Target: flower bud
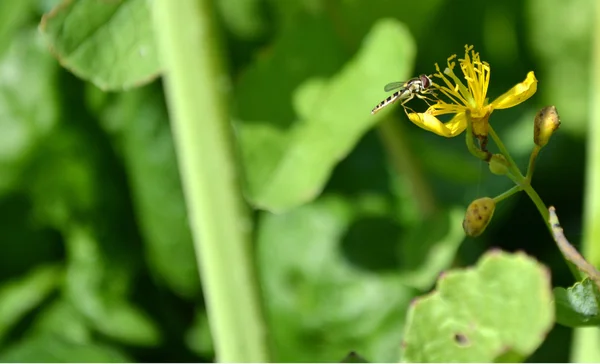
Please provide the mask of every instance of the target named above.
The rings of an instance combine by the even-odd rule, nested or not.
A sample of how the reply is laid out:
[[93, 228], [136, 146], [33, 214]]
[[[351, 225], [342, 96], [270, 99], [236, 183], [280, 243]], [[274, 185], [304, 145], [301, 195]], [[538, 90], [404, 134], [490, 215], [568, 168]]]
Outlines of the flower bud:
[[560, 125], [560, 119], [555, 106], [548, 106], [543, 108], [536, 114], [534, 122], [534, 140], [535, 144], [541, 148], [545, 146], [548, 142], [551, 136], [555, 130], [557, 130]]
[[468, 206], [463, 223], [463, 228], [467, 236], [476, 237], [483, 233], [491, 220], [495, 209], [495, 202], [492, 198], [484, 197], [474, 201]]
[[491, 172], [497, 175], [506, 175], [509, 170], [509, 165], [505, 157], [501, 154], [494, 154], [491, 158], [489, 162], [489, 168]]

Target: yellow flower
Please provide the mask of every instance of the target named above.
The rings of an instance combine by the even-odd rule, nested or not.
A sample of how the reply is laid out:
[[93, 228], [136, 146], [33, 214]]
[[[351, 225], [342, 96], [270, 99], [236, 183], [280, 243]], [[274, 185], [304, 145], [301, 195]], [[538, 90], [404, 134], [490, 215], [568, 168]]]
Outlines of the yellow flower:
[[[437, 102], [429, 107], [424, 113], [412, 113], [408, 114], [409, 119], [419, 127], [445, 137], [454, 137], [463, 132], [467, 127], [466, 112], [470, 111], [474, 135], [482, 138], [488, 135], [488, 119], [493, 110], [509, 108], [518, 105], [532, 96], [537, 91], [537, 80], [532, 70], [528, 73], [526, 79], [490, 103], [486, 97], [490, 78], [490, 67], [488, 63], [480, 60], [479, 53], [473, 52], [473, 46], [465, 46], [465, 59], [458, 59], [462, 72], [466, 81], [466, 85], [453, 73], [456, 55], [451, 56], [447, 62], [448, 66], [443, 74], [436, 63], [437, 73], [433, 75], [442, 80], [444, 85], [433, 83], [433, 89], [446, 96], [450, 102], [442, 100], [439, 94], [435, 96]], [[445, 114], [454, 114], [453, 118], [445, 124], [436, 117]]]

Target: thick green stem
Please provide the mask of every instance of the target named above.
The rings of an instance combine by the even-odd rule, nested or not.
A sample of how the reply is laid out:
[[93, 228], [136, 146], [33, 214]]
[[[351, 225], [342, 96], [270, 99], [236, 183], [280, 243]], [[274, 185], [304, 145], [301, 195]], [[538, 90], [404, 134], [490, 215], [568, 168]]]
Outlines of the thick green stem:
[[[594, 28], [592, 34], [592, 47], [590, 87], [590, 118], [588, 122], [588, 128], [586, 178], [582, 252], [587, 261], [596, 267], [600, 267], [600, 209], [600, 3], [596, 1], [591, 3], [594, 8]], [[578, 328], [574, 332], [571, 362], [600, 362], [600, 328], [594, 327], [592, 328]]]
[[159, 52], [161, 56], [168, 102], [177, 154], [196, 253], [217, 360], [227, 362], [269, 362], [264, 323], [259, 303], [259, 296], [250, 244], [250, 219], [242, 198], [229, 118], [226, 104], [225, 83], [228, 78], [221, 58], [210, 0], [154, 0], [153, 9]]
[[406, 176], [421, 215], [424, 217], [430, 216], [436, 209], [435, 200], [432, 190], [422, 173], [421, 169], [412, 152], [406, 140], [403, 136], [405, 134], [401, 128], [401, 124], [397, 123], [395, 119], [388, 117], [379, 123], [378, 128], [379, 135], [396, 170], [400, 174]]

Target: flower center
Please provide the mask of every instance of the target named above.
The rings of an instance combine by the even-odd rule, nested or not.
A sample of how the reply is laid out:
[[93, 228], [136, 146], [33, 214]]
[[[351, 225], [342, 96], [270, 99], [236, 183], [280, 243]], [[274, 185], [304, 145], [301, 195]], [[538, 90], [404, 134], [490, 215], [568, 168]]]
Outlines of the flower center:
[[453, 70], [456, 64], [455, 59], [456, 55], [449, 57], [447, 61], [447, 67], [442, 74], [438, 65], [436, 64], [437, 73], [433, 75], [442, 80], [444, 84], [440, 85], [433, 83], [435, 87], [450, 100], [450, 103], [438, 98], [438, 102], [434, 110], [447, 112], [451, 110], [456, 112], [465, 111], [466, 108], [470, 109], [474, 117], [484, 116], [487, 112], [487, 101], [486, 97], [490, 76], [490, 69], [489, 64], [480, 60], [479, 54], [473, 51], [473, 46], [465, 46], [465, 59], [458, 59], [466, 84], [455, 74]]

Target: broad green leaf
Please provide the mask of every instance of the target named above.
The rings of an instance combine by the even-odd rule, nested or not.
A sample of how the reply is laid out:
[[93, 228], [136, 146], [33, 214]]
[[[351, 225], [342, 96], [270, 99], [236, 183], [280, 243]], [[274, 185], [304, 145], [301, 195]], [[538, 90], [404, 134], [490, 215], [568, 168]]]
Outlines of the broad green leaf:
[[[1, 77], [0, 88], [0, 146], [0, 195], [18, 184], [21, 172], [33, 154], [37, 145], [56, 125], [58, 118], [57, 92], [55, 82], [55, 78], [58, 68], [51, 56], [47, 54], [39, 36], [35, 30], [31, 29], [17, 33], [6, 52], [0, 57], [0, 73]], [[3, 3], [14, 3], [9, 0]]]
[[127, 194], [116, 163], [112, 159], [106, 141], [102, 141], [98, 133], [90, 133], [88, 128], [80, 127], [84, 119], [78, 119], [79, 123], [66, 123], [51, 134], [29, 171], [27, 189], [36, 206], [35, 216], [39, 223], [49, 225], [61, 232], [65, 240], [67, 258], [65, 296], [87, 320], [91, 327], [107, 336], [135, 345], [154, 345], [159, 339], [158, 330], [152, 320], [127, 300], [136, 273], [142, 263], [140, 254], [141, 246], [137, 237]]
[[[337, 362], [353, 350], [376, 362], [398, 361], [405, 313], [415, 289], [404, 286], [398, 272], [394, 226], [386, 222], [385, 216], [372, 210], [372, 204], [365, 206], [359, 201], [345, 201], [339, 198], [325, 197], [315, 202], [278, 215], [266, 213], [261, 218], [258, 234], [258, 258], [268, 317], [275, 348], [275, 362]], [[357, 260], [357, 252], [374, 258], [373, 250], [380, 250], [379, 259]], [[363, 236], [360, 231], [370, 231]]]
[[0, 2], [0, 54], [2, 54], [9, 45], [18, 29], [27, 20], [27, 16], [32, 12], [34, 5], [34, 0], [9, 1], [5, 0]]
[[577, 282], [573, 286], [566, 289], [559, 287], [555, 288], [554, 292], [556, 311], [556, 321], [560, 324], [571, 327], [590, 326], [600, 326], [600, 291], [593, 281], [587, 278], [581, 282]]
[[386, 95], [381, 88], [392, 80], [406, 79], [411, 69], [415, 51], [412, 39], [403, 25], [389, 18], [378, 22], [366, 38], [358, 54], [333, 77], [327, 80], [318, 78], [310, 79], [297, 88], [293, 98], [293, 105], [299, 120], [285, 130], [277, 129], [271, 124], [245, 120], [239, 126], [239, 136], [247, 174], [247, 197], [255, 206], [272, 211], [283, 211], [314, 199], [321, 191], [335, 165], [348, 154], [365, 132], [379, 121], [385, 111], [373, 116], [369, 111]]
[[429, 289], [435, 282], [441, 272], [450, 267], [455, 258], [458, 249], [465, 238], [465, 234], [462, 225], [464, 214], [464, 208], [455, 208], [445, 211], [441, 211], [408, 229], [402, 243], [400, 276], [405, 284], [422, 290]]
[[[133, 202], [146, 249], [147, 258], [154, 274], [180, 296], [193, 298], [201, 291], [193, 244], [190, 232], [174, 147], [163, 96], [159, 88], [150, 86], [121, 94], [117, 100], [100, 113], [103, 127], [113, 133], [113, 141], [123, 158], [132, 188]], [[115, 121], [121, 124], [114, 125]]]
[[435, 291], [414, 301], [408, 312], [403, 344], [403, 362], [470, 362], [521, 361], [531, 354], [542, 342], [554, 323], [554, 311], [549, 273], [546, 268], [536, 261], [522, 253], [512, 254], [496, 251], [483, 255], [475, 268], [450, 271], [439, 279]]
[[126, 270], [111, 269], [112, 262], [102, 255], [98, 243], [87, 227], [71, 227], [66, 238], [69, 256], [66, 279], [66, 295], [69, 300], [84, 316], [90, 322], [92, 327], [105, 335], [129, 344], [143, 346], [149, 346], [156, 345], [160, 340], [160, 333], [156, 325], [147, 314], [126, 300], [126, 295], [130, 278]]
[[10, 329], [16, 324], [27, 314], [38, 306], [56, 289], [60, 282], [62, 277], [62, 270], [56, 266], [44, 266], [35, 269], [25, 276], [19, 279], [4, 283], [0, 288], [0, 342]]
[[28, 332], [28, 335], [51, 335], [62, 338], [68, 341], [83, 343], [90, 342], [93, 336], [92, 331], [85, 319], [75, 307], [72, 303], [63, 298], [55, 301], [36, 316], [31, 328]]
[[79, 77], [91, 82], [103, 90], [123, 90], [144, 84], [157, 77], [160, 67], [156, 51], [149, 4], [147, 0], [80, 0], [76, 1], [65, 1], [43, 17], [40, 28], [50, 48], [61, 64]]
[[0, 362], [24, 363], [29, 362], [78, 362], [82, 363], [89, 362], [109, 362], [119, 363], [132, 362], [132, 359], [127, 356], [123, 353], [111, 347], [96, 343], [80, 343], [68, 341], [51, 335], [40, 335], [38, 336], [28, 337], [4, 350], [0, 354]]

